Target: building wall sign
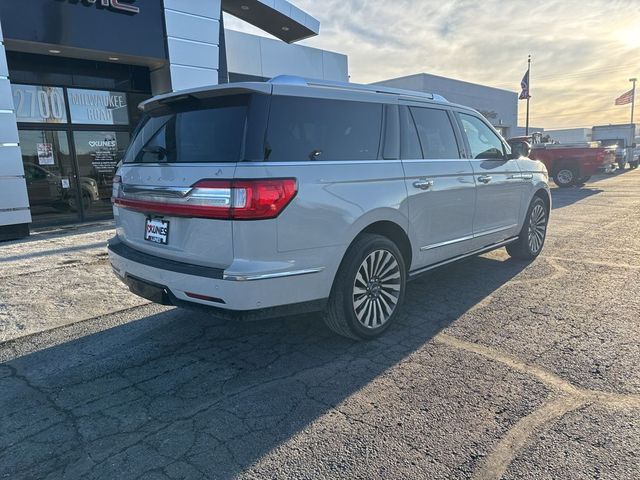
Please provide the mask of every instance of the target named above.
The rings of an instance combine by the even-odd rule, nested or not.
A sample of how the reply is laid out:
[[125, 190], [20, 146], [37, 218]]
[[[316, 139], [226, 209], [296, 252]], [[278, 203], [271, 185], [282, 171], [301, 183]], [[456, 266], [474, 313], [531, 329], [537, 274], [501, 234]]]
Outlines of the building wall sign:
[[129, 119], [126, 93], [118, 92], [78, 89], [69, 88], [68, 91], [69, 106], [71, 115], [71, 122], [75, 124], [114, 125], [129, 125]]
[[58, 87], [25, 85], [17, 84], [11, 85], [16, 116], [18, 122], [34, 123], [67, 123], [67, 118], [63, 89]]
[[136, 14], [140, 13], [140, 8], [130, 4], [136, 1], [134, 0], [129, 0], [129, 4], [126, 0], [68, 0], [72, 3], [82, 3], [86, 5], [92, 5], [97, 4], [102, 7], [109, 8], [115, 11], [132, 14]]
[[[72, 124], [103, 125], [129, 125], [130, 121], [126, 93], [120, 92], [67, 88], [68, 106]], [[12, 89], [15, 110], [18, 123], [33, 123], [64, 124], [68, 123], [67, 112], [67, 107], [63, 88], [50, 86], [40, 86], [13, 84]]]
[[[166, 43], [164, 31], [164, 9], [162, 0], [0, 0], [0, 15], [5, 43], [9, 50], [20, 51], [24, 49], [32, 52], [35, 43], [43, 44], [43, 53], [52, 48], [61, 50], [62, 56], [66, 56], [65, 47], [69, 47], [103, 53], [100, 60], [106, 60], [108, 56], [126, 56], [138, 57], [148, 63], [158, 65], [167, 58]], [[182, 0], [178, 3], [191, 3], [197, 0]], [[198, 0], [197, 3], [206, 3], [213, 0]]]

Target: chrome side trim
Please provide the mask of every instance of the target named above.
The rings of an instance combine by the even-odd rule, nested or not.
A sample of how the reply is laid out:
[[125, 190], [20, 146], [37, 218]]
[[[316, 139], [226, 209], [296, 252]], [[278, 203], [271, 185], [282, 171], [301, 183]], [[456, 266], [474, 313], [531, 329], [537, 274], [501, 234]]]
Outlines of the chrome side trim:
[[312, 161], [308, 160], [304, 161], [277, 162], [265, 161], [252, 161], [240, 162], [236, 165], [240, 167], [260, 167], [285, 166], [305, 166], [328, 165], [349, 165], [380, 164], [393, 164], [402, 163], [402, 160], [396, 159], [371, 159], [369, 160], [324, 160]]
[[192, 189], [192, 187], [155, 186], [142, 185], [124, 184], [121, 185], [122, 192], [126, 194], [138, 195], [143, 194], [152, 194], [153, 196], [157, 196], [179, 198], [185, 197]]
[[421, 247], [419, 251], [425, 251], [433, 249], [458, 243], [476, 238], [493, 234], [503, 231], [509, 230], [518, 226], [517, 224], [513, 224], [506, 227], [501, 227], [466, 236], [451, 240], [434, 244]]
[[514, 224], [504, 227], [500, 227], [488, 230], [474, 234], [473, 237], [476, 238], [489, 235], [503, 231], [509, 230], [518, 226], [518, 224]]
[[447, 260], [442, 261], [432, 265], [410, 272], [409, 273], [409, 277], [412, 278], [421, 274], [456, 261], [472, 256], [478, 255], [504, 246], [514, 242], [518, 240], [518, 237], [513, 237], [504, 241], [481, 248], [466, 254], [461, 255]]
[[317, 267], [319, 268], [314, 268], [291, 271], [263, 274], [251, 275], [253, 274], [232, 274], [224, 273], [223, 280], [234, 281], [249, 281], [279, 278], [304, 275], [316, 273], [323, 271], [325, 267]]
[[473, 239], [475, 235], [470, 235], [466, 236], [455, 239], [434, 244], [421, 247], [419, 251], [425, 251], [437, 248], [444, 246], [450, 245]]

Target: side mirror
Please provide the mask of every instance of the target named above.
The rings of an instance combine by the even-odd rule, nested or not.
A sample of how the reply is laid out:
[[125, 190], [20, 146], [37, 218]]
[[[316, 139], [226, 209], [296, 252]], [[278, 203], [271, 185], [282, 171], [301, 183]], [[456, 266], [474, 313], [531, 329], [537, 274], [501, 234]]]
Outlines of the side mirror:
[[512, 151], [512, 156], [516, 156], [514, 158], [524, 157], [528, 157], [531, 153], [531, 145], [527, 142], [511, 142], [510, 144]]

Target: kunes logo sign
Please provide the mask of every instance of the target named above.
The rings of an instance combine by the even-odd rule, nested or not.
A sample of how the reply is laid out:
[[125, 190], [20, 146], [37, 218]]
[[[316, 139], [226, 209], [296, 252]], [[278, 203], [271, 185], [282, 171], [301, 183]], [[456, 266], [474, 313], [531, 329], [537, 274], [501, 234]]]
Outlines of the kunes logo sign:
[[137, 0], [68, 0], [72, 3], [81, 3], [85, 5], [92, 5], [96, 4], [101, 7], [105, 8], [109, 8], [113, 10], [125, 13], [132, 14], [139, 14], [141, 9], [131, 4]]

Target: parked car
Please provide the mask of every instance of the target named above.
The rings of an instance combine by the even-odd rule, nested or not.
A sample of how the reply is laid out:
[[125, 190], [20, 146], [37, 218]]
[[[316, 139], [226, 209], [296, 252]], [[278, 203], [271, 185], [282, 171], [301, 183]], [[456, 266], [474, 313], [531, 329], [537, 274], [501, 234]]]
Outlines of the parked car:
[[515, 137], [508, 140], [513, 149], [522, 152], [524, 147], [529, 153], [529, 158], [538, 160], [544, 163], [557, 186], [563, 188], [584, 184], [595, 174], [599, 172], [609, 172], [615, 170], [616, 156], [615, 147], [603, 147], [597, 142], [590, 142], [578, 144], [560, 144], [542, 143], [534, 137]]
[[440, 96], [371, 86], [305, 80], [294, 77], [278, 77], [267, 83], [236, 83], [159, 96], [143, 103], [144, 117], [118, 171], [113, 196], [117, 235], [108, 245], [113, 270], [134, 293], [158, 303], [182, 306], [205, 306], [224, 317], [261, 317], [320, 310], [329, 328], [346, 337], [369, 339], [382, 333], [393, 323], [402, 305], [408, 280], [439, 266], [504, 246], [512, 257], [531, 260], [540, 254], [544, 243], [551, 201], [544, 164], [512, 154], [508, 145], [477, 111], [450, 103]]
[[[52, 205], [62, 208], [70, 208], [77, 211], [75, 192], [70, 185], [66, 188], [63, 187], [63, 177], [40, 166], [33, 163], [23, 163], [25, 178], [30, 205], [37, 208], [42, 205], [47, 207]], [[80, 177], [81, 199], [85, 211], [89, 210], [93, 202], [97, 202], [100, 198], [97, 182], [93, 179], [89, 177]]]

